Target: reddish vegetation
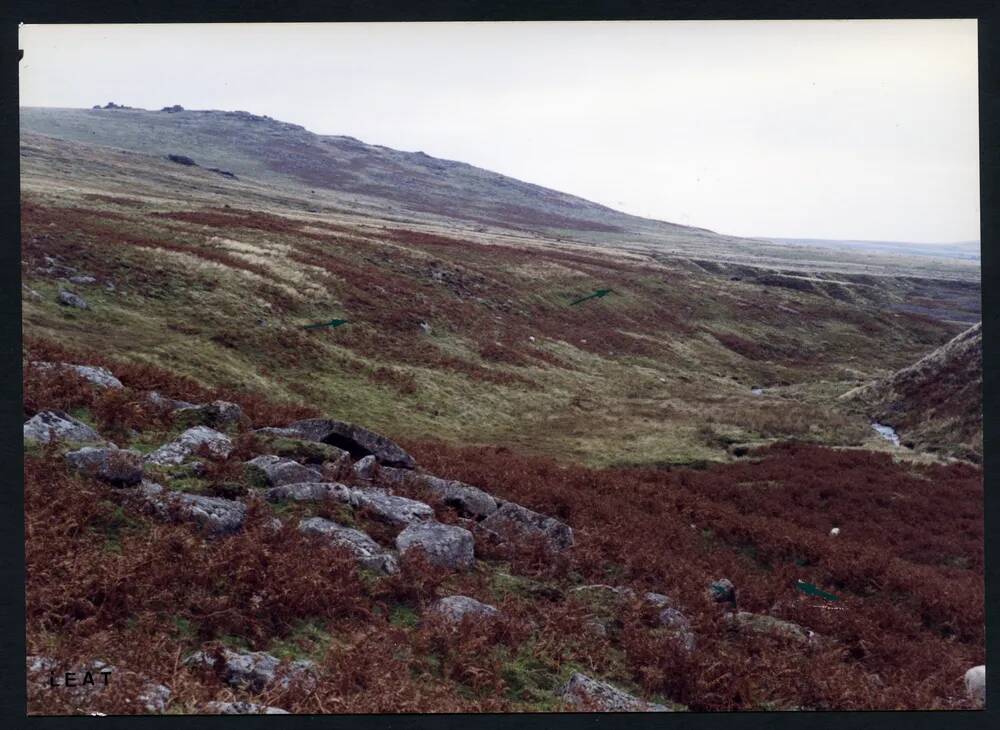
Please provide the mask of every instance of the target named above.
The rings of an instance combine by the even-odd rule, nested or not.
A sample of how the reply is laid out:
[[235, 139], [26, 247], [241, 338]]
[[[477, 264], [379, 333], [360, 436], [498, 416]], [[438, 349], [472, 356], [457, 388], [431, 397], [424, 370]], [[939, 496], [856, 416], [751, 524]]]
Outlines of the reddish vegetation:
[[[510, 573], [534, 578], [544, 590], [501, 598], [491, 595], [489, 571], [449, 577], [418, 559], [405, 562], [403, 574], [374, 583], [361, 580], [347, 556], [304, 539], [292, 529], [266, 530], [267, 507], [252, 498], [250, 522], [243, 534], [208, 542], [183, 525], [158, 525], [127, 505], [126, 493], [70, 474], [51, 448], [25, 457], [29, 651], [55, 656], [68, 667], [99, 657], [120, 667], [119, 692], [89, 700], [87, 708], [131, 713], [128, 688], [142, 686], [138, 674], [170, 684], [176, 701], [192, 708], [220, 693], [218, 679], [183, 669], [178, 660], [194, 647], [236, 635], [257, 650], [290, 635], [301, 621], [317, 622], [337, 638], [338, 645], [320, 658], [326, 679], [316, 693], [276, 689], [256, 699], [299, 712], [429, 711], [503, 711], [517, 708], [518, 678], [510, 673], [510, 658], [526, 650], [543, 672], [555, 675], [568, 663], [703, 711], [800, 706], [822, 709], [965, 708], [960, 679], [966, 668], [984, 661], [982, 472], [969, 465], [915, 466], [893, 463], [887, 455], [787, 443], [754, 453], [748, 460], [704, 470], [594, 470], [521, 455], [502, 448], [458, 448], [427, 442], [407, 445], [427, 471], [464, 480], [571, 524], [577, 546], [556, 558], [528, 540], [512, 553], [476, 538], [480, 559], [510, 561]], [[279, 424], [314, 413], [199, 385], [148, 366], [122, 365], [89, 355], [86, 362], [109, 365], [128, 386], [123, 392], [96, 392], [79, 380], [27, 370], [24, 409], [88, 407], [106, 437], [162, 429], [162, 415], [141, 405], [140, 388], [198, 401], [224, 397], [240, 402], [249, 416], [240, 429]], [[621, 608], [615, 633], [603, 638], [587, 631], [588, 608], [569, 597], [568, 588], [583, 583], [607, 583], [667, 593], [683, 607], [699, 640], [693, 655], [655, 627], [655, 615], [638, 603]], [[799, 622], [826, 638], [807, 649], [787, 639], [732, 633], [704, 591], [709, 580], [725, 576], [737, 585], [739, 608]], [[475, 596], [502, 608], [502, 621], [453, 630], [430, 618], [410, 627], [389, 620], [398, 606], [423, 612], [432, 599], [455, 592]], [[231, 460], [209, 463], [210, 493], [226, 495], [251, 444], [243, 437]], [[32, 687], [31, 712], [79, 712], [78, 700]], [[29, 338], [29, 359], [82, 361], [81, 354]], [[827, 611], [794, 589], [796, 579], [813, 582], [843, 599]], [[365, 530], [388, 545], [394, 532], [360, 514]], [[438, 519], [454, 522], [455, 514], [438, 504]], [[97, 552], [102, 559], [81, 561], [78, 556]], [[843, 530], [837, 539], [827, 535], [834, 524]], [[338, 517], [325, 506], [316, 513]]]

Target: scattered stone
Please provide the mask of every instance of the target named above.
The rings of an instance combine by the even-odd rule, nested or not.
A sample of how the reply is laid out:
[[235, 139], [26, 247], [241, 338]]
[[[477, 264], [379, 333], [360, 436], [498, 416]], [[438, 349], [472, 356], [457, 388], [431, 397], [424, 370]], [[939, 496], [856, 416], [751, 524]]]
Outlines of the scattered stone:
[[403, 556], [415, 548], [422, 548], [432, 564], [455, 569], [468, 569], [473, 567], [475, 562], [474, 551], [474, 539], [472, 533], [463, 528], [432, 522], [424, 522], [410, 525], [396, 537], [396, 547]]
[[386, 437], [354, 424], [328, 419], [307, 419], [292, 423], [287, 428], [271, 430], [280, 432], [275, 435], [283, 435], [326, 443], [347, 450], [354, 458], [359, 459], [371, 453], [381, 465], [411, 469], [415, 467], [415, 460], [397, 444]]
[[840, 533], [840, 528], [838, 527], [833, 527], [830, 532], [830, 536], [834, 536], [835, 537], [839, 535]]
[[355, 475], [361, 479], [370, 480], [374, 478], [377, 468], [377, 463], [376, 458], [372, 455], [367, 455], [353, 464], [352, 469]]
[[316, 665], [308, 660], [300, 660], [292, 663], [285, 672], [279, 672], [281, 660], [265, 652], [239, 652], [225, 648], [221, 652], [221, 664], [217, 664], [218, 658], [211, 653], [202, 651], [197, 652], [184, 659], [186, 665], [199, 665], [214, 669], [218, 672], [223, 681], [235, 687], [245, 688], [257, 694], [274, 683], [286, 689], [292, 682], [313, 679], [308, 676]]
[[441, 499], [446, 504], [454, 507], [462, 514], [476, 518], [484, 518], [498, 510], [498, 502], [494, 497], [479, 488], [459, 481], [445, 479], [419, 472], [382, 466], [379, 471], [379, 477], [382, 481], [393, 484], [403, 484], [410, 480], [415, 484], [426, 488]]
[[205, 714], [245, 715], [263, 714], [267, 715], [280, 714], [291, 714], [287, 711], [279, 708], [242, 701], [231, 702], [209, 701], [203, 707]]
[[137, 490], [139, 495], [159, 519], [169, 519], [175, 516], [182, 520], [192, 522], [207, 532], [216, 535], [230, 534], [241, 529], [246, 519], [246, 506], [238, 501], [165, 490], [161, 485], [144, 481]]
[[176, 411], [175, 416], [185, 423], [192, 425], [199, 424], [214, 427], [219, 427], [237, 423], [241, 420], [243, 413], [242, 408], [237, 404], [221, 400], [217, 400], [207, 404], [183, 406]]
[[559, 551], [572, 547], [574, 543], [572, 529], [556, 519], [538, 513], [512, 502], [506, 502], [479, 524], [480, 526], [500, 539], [505, 539], [508, 531], [528, 536], [542, 536], [552, 550]]
[[23, 436], [25, 440], [31, 439], [46, 443], [52, 440], [83, 443], [92, 442], [104, 442], [103, 438], [91, 427], [61, 411], [41, 411], [26, 422], [23, 427]]
[[580, 673], [574, 673], [567, 683], [556, 691], [557, 696], [576, 708], [585, 711], [616, 712], [670, 712], [671, 710], [665, 706], [644, 701], [605, 682], [597, 680]]
[[70, 466], [85, 475], [102, 480], [116, 486], [132, 486], [141, 482], [143, 477], [143, 465], [142, 456], [138, 451], [99, 447], [86, 447], [67, 453], [65, 457]]
[[756, 633], [785, 637], [801, 643], [815, 643], [818, 639], [818, 635], [812, 631], [792, 622], [786, 621], [769, 616], [742, 611], [734, 613], [727, 613], [725, 618], [729, 624], [741, 629], [747, 629]]
[[666, 607], [660, 612], [658, 618], [660, 625], [665, 628], [671, 629], [676, 637], [687, 652], [691, 652], [695, 650], [696, 646], [696, 639], [689, 620], [680, 610], [670, 607]]
[[736, 605], [736, 598], [735, 587], [728, 579], [724, 578], [713, 581], [709, 586], [708, 591], [711, 598], [718, 603], [728, 603]]
[[376, 489], [352, 489], [350, 496], [350, 504], [356, 508], [367, 508], [378, 518], [391, 524], [404, 525], [433, 519], [434, 515], [433, 509], [427, 504], [411, 499], [388, 494]]
[[332, 500], [346, 504], [350, 503], [352, 489], [342, 484], [331, 482], [301, 482], [281, 485], [267, 489], [264, 493], [265, 499], [270, 502], [294, 501], [319, 502], [327, 500]]
[[260, 429], [253, 432], [258, 440], [258, 447], [261, 452], [292, 459], [308, 464], [321, 465], [326, 462], [337, 463], [346, 460], [349, 466], [350, 456], [347, 451], [324, 443], [271, 434], [272, 429]]
[[478, 601], [470, 597], [459, 595], [444, 597], [433, 604], [429, 610], [442, 616], [455, 623], [459, 623], [467, 617], [489, 619], [498, 616], [499, 612], [495, 607]]
[[142, 692], [138, 695], [138, 699], [142, 704], [147, 713], [162, 713], [164, 712], [172, 694], [171, 690], [165, 685], [157, 683], [151, 683], [144, 688]]
[[986, 697], [986, 669], [985, 665], [980, 665], [970, 668], [966, 673], [964, 678], [966, 691], [970, 699], [980, 705], [984, 704]]
[[58, 668], [58, 662], [52, 658], [40, 655], [28, 655], [26, 658], [26, 668], [29, 673], [50, 672]]
[[182, 463], [185, 459], [193, 455], [203, 447], [207, 448], [212, 454], [225, 459], [233, 449], [233, 442], [224, 434], [204, 426], [196, 426], [185, 431], [174, 441], [161, 447], [147, 456], [145, 460], [149, 463], [164, 465], [174, 465]]
[[420, 326], [421, 330], [426, 334], [430, 334], [432, 330], [431, 326], [426, 322], [420, 322], [419, 326]]
[[147, 400], [154, 405], [171, 410], [176, 410], [186, 408], [195, 407], [195, 404], [186, 401], [169, 398], [164, 396], [156, 391], [151, 391], [147, 393]]
[[244, 463], [250, 476], [250, 481], [256, 485], [265, 486], [275, 486], [308, 482], [323, 482], [324, 478], [320, 470], [302, 465], [295, 461], [272, 455], [262, 455]]
[[60, 289], [58, 294], [57, 301], [61, 305], [86, 310], [90, 308], [85, 299], [71, 291]]
[[397, 573], [399, 568], [395, 556], [386, 551], [367, 535], [362, 532], [319, 517], [314, 517], [300, 521], [299, 530], [304, 533], [322, 536], [336, 546], [346, 548], [355, 555], [361, 565], [369, 569], [388, 574]]
[[35, 361], [29, 365], [45, 370], [51, 369], [64, 370], [73, 370], [76, 374], [95, 385], [104, 388], [114, 388], [119, 389], [124, 387], [121, 381], [117, 378], [107, 369], [103, 367], [65, 363], [58, 363]]

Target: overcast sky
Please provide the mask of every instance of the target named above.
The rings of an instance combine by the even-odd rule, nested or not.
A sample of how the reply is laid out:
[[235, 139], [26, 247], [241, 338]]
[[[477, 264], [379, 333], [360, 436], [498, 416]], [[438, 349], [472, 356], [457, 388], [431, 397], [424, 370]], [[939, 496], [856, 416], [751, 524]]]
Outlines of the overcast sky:
[[367, 142], [466, 162], [642, 215], [738, 235], [939, 242], [979, 239], [977, 47], [975, 20], [733, 21], [679, 22], [22, 26], [21, 105], [87, 107], [109, 101], [150, 109], [175, 104], [196, 109], [240, 109], [303, 125], [316, 133], [350, 135]]

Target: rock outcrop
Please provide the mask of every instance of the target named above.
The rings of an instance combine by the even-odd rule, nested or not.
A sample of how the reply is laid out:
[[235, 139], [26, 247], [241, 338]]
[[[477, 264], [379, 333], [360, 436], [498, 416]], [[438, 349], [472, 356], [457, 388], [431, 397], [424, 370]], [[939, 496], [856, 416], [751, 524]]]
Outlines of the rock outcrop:
[[371, 512], [376, 518], [395, 525], [408, 525], [414, 523], [433, 519], [434, 515], [433, 509], [427, 504], [411, 499], [385, 493], [375, 489], [358, 488], [350, 491], [350, 504], [359, 509], [364, 508]]
[[426, 488], [445, 503], [456, 508], [462, 514], [479, 519], [487, 517], [498, 509], [498, 500], [488, 493], [477, 487], [454, 480], [444, 479], [420, 472], [389, 467], [381, 467], [378, 472], [378, 479], [384, 483], [396, 485], [411, 483]]
[[115, 486], [133, 486], [140, 483], [143, 477], [143, 463], [142, 456], [139, 452], [114, 448], [94, 447], [85, 447], [79, 450], [67, 453], [65, 457], [70, 466], [85, 475], [102, 480]]
[[261, 455], [245, 463], [251, 484], [268, 487], [308, 482], [321, 482], [325, 480], [322, 472], [318, 469], [305, 466], [295, 461], [272, 455]]
[[319, 517], [314, 517], [300, 521], [299, 530], [304, 533], [324, 537], [330, 544], [350, 550], [362, 566], [374, 571], [390, 574], [398, 572], [398, 564], [394, 555], [386, 551], [367, 535], [362, 532]]
[[174, 441], [159, 448], [146, 457], [147, 463], [163, 465], [176, 465], [180, 464], [203, 448], [207, 448], [209, 452], [218, 457], [223, 458], [227, 457], [233, 448], [233, 443], [229, 437], [222, 433], [204, 426], [196, 426], [185, 431]]
[[241, 715], [256, 715], [291, 714], [287, 711], [279, 708], [242, 701], [229, 702], [217, 701], [209, 701], [203, 707], [204, 714]]
[[84, 298], [73, 292], [66, 290], [60, 290], [57, 297], [57, 301], [60, 305], [79, 309], [86, 310], [90, 308], [88, 303]]
[[810, 644], [817, 642], [819, 637], [816, 633], [795, 623], [760, 614], [742, 611], [726, 614], [726, 621], [735, 628], [748, 630], [757, 633], [791, 639], [799, 643]]
[[967, 694], [972, 701], [980, 706], [984, 704], [986, 697], [986, 665], [978, 665], [968, 670], [964, 677], [964, 681]]
[[280, 436], [287, 436], [326, 443], [347, 450], [356, 460], [372, 454], [379, 464], [394, 467], [412, 469], [415, 465], [414, 459], [397, 444], [386, 437], [357, 425], [332, 419], [307, 419], [292, 423], [283, 428], [260, 429], [261, 431]]
[[273, 487], [264, 491], [265, 499], [270, 502], [296, 501], [305, 502], [321, 502], [325, 500], [332, 500], [349, 505], [352, 490], [345, 485], [333, 482], [300, 482]]
[[442, 616], [452, 623], [460, 623], [467, 617], [479, 620], [488, 620], [496, 617], [499, 613], [495, 607], [478, 601], [470, 597], [461, 595], [455, 595], [442, 598], [435, 602], [430, 608], [431, 612]]
[[215, 535], [223, 535], [232, 533], [242, 529], [246, 516], [246, 506], [238, 501], [172, 491], [164, 489], [161, 485], [150, 482], [144, 482], [137, 488], [137, 495], [148, 508], [160, 519], [170, 519], [175, 517], [195, 524], [208, 533]]
[[557, 695], [576, 709], [582, 711], [615, 712], [671, 712], [669, 708], [663, 705], [647, 702], [621, 690], [608, 683], [597, 680], [580, 673], [574, 673], [568, 682], [557, 690]]
[[51, 440], [80, 443], [102, 443], [106, 441], [91, 427], [61, 411], [48, 410], [39, 412], [23, 425], [23, 439], [47, 443]]
[[482, 529], [501, 540], [510, 538], [541, 537], [552, 550], [559, 551], [572, 547], [574, 543], [572, 529], [556, 519], [536, 512], [512, 502], [506, 502], [479, 524]]
[[107, 369], [103, 367], [65, 363], [57, 363], [41, 361], [30, 362], [31, 366], [44, 370], [71, 371], [98, 387], [120, 389], [124, 387], [121, 381]]
[[258, 693], [272, 686], [286, 687], [296, 681], [310, 681], [314, 666], [313, 662], [306, 660], [294, 661], [282, 672], [282, 661], [266, 652], [239, 652], [223, 648], [218, 656], [211, 652], [199, 651], [187, 657], [183, 662], [190, 666], [202, 666], [216, 671], [222, 680], [232, 686], [246, 689], [251, 692]]
[[396, 537], [396, 546], [401, 555], [405, 555], [416, 549], [422, 549], [428, 560], [435, 565], [452, 569], [464, 570], [472, 568], [475, 564], [474, 547], [474, 538], [471, 532], [460, 527], [431, 522], [412, 524]]

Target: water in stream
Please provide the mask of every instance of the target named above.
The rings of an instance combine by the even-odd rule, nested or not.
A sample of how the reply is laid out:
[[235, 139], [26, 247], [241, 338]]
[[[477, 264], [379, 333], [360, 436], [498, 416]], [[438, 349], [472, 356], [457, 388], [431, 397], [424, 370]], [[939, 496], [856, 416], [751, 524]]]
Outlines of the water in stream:
[[895, 445], [899, 447], [900, 443], [899, 436], [893, 428], [889, 426], [875, 422], [874, 421], [871, 425], [874, 430], [878, 432], [881, 436]]

